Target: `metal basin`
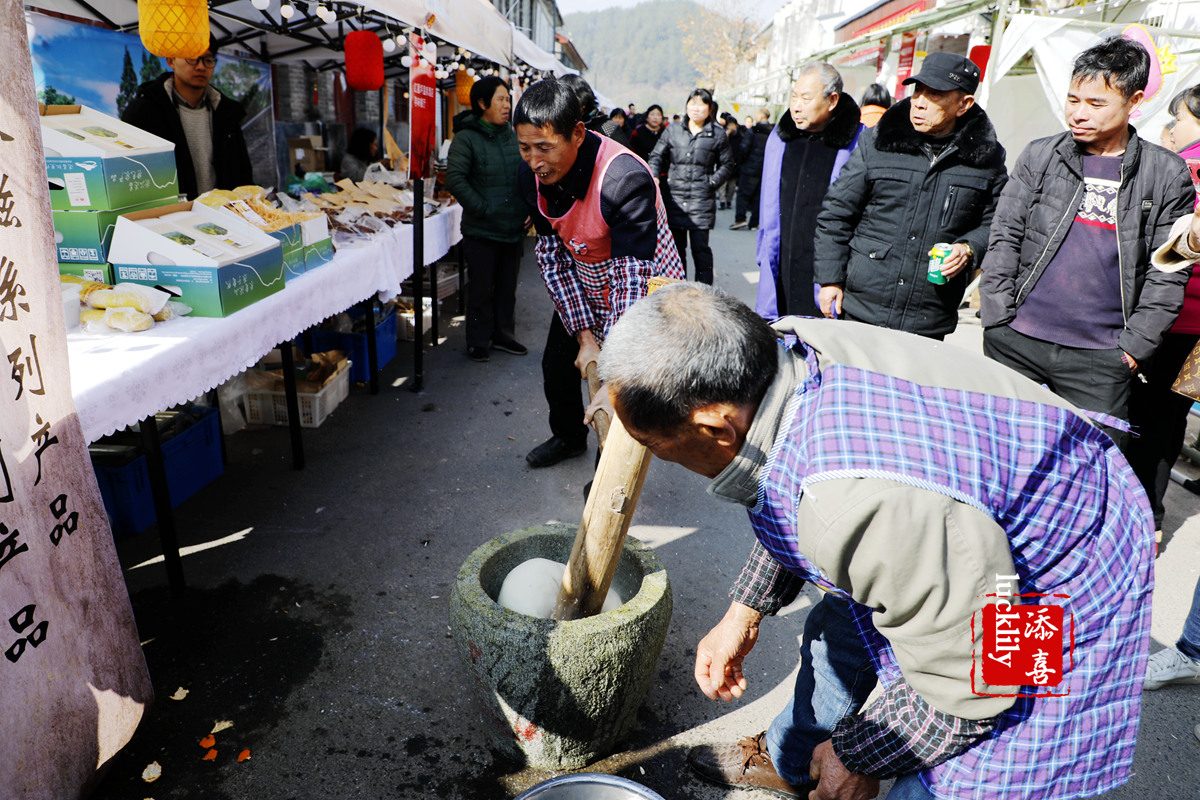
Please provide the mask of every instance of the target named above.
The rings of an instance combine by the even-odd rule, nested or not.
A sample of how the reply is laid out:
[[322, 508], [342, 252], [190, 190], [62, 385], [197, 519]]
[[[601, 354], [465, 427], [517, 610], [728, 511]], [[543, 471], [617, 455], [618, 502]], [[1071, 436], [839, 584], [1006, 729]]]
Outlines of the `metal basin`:
[[553, 778], [535, 786], [519, 796], [516, 800], [665, 800], [661, 795], [639, 784], [621, 777], [597, 773], [577, 773]]

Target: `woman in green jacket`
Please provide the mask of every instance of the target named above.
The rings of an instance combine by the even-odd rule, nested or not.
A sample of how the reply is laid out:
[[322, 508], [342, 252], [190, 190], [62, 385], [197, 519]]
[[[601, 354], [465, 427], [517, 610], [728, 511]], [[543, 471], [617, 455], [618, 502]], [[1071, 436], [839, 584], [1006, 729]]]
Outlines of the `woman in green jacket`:
[[490, 76], [475, 82], [470, 92], [471, 109], [456, 116], [446, 175], [447, 188], [463, 207], [461, 230], [469, 280], [466, 326], [467, 356], [475, 361], [489, 361], [489, 348], [523, 356], [529, 351], [514, 338], [515, 294], [527, 213], [516, 189], [516, 175], [520, 157], [515, 134], [509, 123], [511, 108], [510, 86], [500, 78]]

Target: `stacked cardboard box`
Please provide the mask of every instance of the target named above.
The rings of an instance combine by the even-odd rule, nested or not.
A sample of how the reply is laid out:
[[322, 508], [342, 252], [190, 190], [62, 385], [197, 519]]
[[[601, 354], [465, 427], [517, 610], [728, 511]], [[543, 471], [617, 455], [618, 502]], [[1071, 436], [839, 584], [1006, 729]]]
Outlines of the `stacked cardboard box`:
[[326, 150], [322, 137], [318, 135], [307, 135], [305, 136], [289, 138], [288, 143], [292, 163], [297, 164], [306, 172], [323, 172], [326, 168]]
[[117, 218], [124, 213], [167, 205], [178, 200], [178, 187], [173, 143], [84, 106], [41, 106], [42, 137], [47, 172], [60, 273], [81, 275], [88, 268], [93, 276], [102, 274], [111, 283], [112, 272], [108, 257]]

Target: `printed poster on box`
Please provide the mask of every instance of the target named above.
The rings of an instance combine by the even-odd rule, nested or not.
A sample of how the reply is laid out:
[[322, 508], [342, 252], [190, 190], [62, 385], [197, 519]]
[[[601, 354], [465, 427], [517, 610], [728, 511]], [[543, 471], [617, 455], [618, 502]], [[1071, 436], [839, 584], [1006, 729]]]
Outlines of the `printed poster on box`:
[[409, 84], [410, 108], [410, 179], [423, 179], [432, 177], [432, 169], [436, 146], [436, 100], [437, 92], [433, 66], [436, 62], [436, 45], [413, 32], [409, 37], [409, 54], [412, 59]]

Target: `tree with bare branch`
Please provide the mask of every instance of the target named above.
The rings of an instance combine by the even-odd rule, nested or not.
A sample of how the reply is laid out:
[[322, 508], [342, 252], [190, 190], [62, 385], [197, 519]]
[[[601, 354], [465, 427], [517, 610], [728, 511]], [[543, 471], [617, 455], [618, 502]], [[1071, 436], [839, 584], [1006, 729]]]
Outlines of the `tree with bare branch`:
[[703, 84], [714, 89], [735, 85], [738, 65], [754, 60], [756, 35], [762, 24], [757, 17], [758, 8], [754, 0], [705, 0], [696, 13], [680, 20], [679, 27], [683, 33], [685, 52], [688, 62], [700, 75]]

